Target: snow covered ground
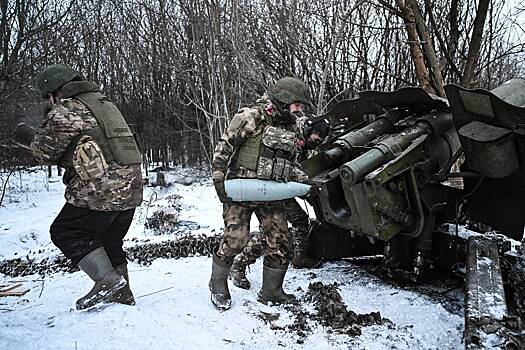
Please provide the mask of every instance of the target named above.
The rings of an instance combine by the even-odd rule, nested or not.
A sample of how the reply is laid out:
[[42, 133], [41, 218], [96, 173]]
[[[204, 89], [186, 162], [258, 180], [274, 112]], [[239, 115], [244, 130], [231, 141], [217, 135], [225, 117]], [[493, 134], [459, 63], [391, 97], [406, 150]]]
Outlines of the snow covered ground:
[[[363, 335], [356, 337], [338, 334], [314, 322], [309, 322], [312, 330], [300, 345], [298, 334], [285, 329], [294, 321], [294, 315], [283, 307], [262, 305], [256, 302], [256, 292], [260, 288], [262, 268], [261, 260], [252, 267], [248, 276], [252, 283], [252, 289], [247, 291], [231, 286], [233, 305], [231, 310], [221, 313], [216, 311], [209, 300], [208, 282], [211, 266], [211, 257], [194, 257], [177, 259], [158, 259], [148, 266], [130, 264], [130, 284], [137, 300], [136, 307], [113, 305], [98, 311], [78, 311], [74, 309], [75, 300], [91, 289], [91, 280], [81, 272], [52, 274], [41, 277], [37, 275], [16, 278], [0, 275], [0, 284], [19, 282], [31, 290], [22, 297], [0, 297], [0, 349], [212, 349], [278, 349], [283, 347], [297, 349], [462, 349], [463, 316], [446, 311], [440, 304], [423, 295], [388, 285], [346, 261], [325, 264], [323, 268], [314, 271], [290, 269], [286, 277], [285, 289], [293, 292], [299, 297], [303, 296], [311, 282], [320, 281], [325, 283], [338, 282], [340, 291], [349, 309], [359, 313], [378, 312], [393, 323], [362, 328]], [[29, 256], [39, 258], [60, 254], [49, 240], [48, 228], [63, 204], [63, 186], [57, 176], [48, 180], [44, 171], [12, 174], [0, 213], [0, 260]], [[188, 186], [176, 184], [168, 188], [145, 187], [144, 203], [137, 211], [126, 244], [131, 246], [138, 239], [162, 240], [175, 239], [172, 235], [156, 235], [150, 230], [144, 228], [144, 222], [157, 210], [175, 210], [170, 199], [175, 193], [181, 196], [177, 210], [179, 220], [197, 223], [199, 227], [191, 232], [197, 234], [214, 234], [222, 229], [221, 206], [209, 181], [200, 181]], [[276, 320], [269, 322], [261, 318], [262, 312], [278, 315]], [[0, 184], [5, 181], [7, 174], [1, 173]], [[257, 230], [257, 220], [253, 218], [252, 227]], [[307, 310], [312, 305], [303, 305]]]

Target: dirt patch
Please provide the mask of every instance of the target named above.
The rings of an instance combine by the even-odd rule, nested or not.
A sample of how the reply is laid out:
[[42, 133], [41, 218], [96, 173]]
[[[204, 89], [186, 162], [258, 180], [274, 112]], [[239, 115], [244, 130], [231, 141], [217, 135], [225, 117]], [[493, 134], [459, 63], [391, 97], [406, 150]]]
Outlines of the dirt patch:
[[[373, 325], [392, 325], [391, 321], [382, 317], [379, 312], [373, 312], [366, 314], [359, 314], [349, 309], [343, 301], [342, 297], [339, 291], [337, 283], [327, 284], [320, 282], [314, 282], [309, 285], [308, 289], [303, 298], [302, 303], [293, 305], [286, 306], [286, 308], [294, 314], [295, 319], [293, 323], [287, 328], [297, 334], [298, 338], [298, 343], [303, 343], [305, 339], [311, 331], [311, 327], [309, 323], [316, 322], [327, 328], [327, 332], [347, 335], [353, 337], [361, 335], [361, 328]], [[307, 312], [303, 306], [306, 303], [314, 304], [314, 312]]]
[[173, 232], [172, 231], [172, 228], [177, 225], [178, 219], [178, 213], [174, 213], [168, 212], [161, 210], [154, 212], [151, 217], [147, 218], [145, 224], [145, 228], [151, 230], [155, 235], [159, 235]]
[[360, 327], [381, 324], [386, 321], [391, 322], [386, 319], [382, 318], [379, 312], [373, 312], [366, 314], [358, 314], [348, 309], [346, 305], [343, 301], [337, 283], [328, 284], [326, 285], [321, 282], [314, 282], [309, 285], [305, 300], [313, 303], [316, 311], [314, 318], [324, 326], [332, 328], [336, 332], [353, 336], [357, 336], [361, 334]]
[[194, 230], [199, 229], [200, 225], [196, 222], [180, 220], [179, 215], [182, 209], [181, 196], [176, 194], [165, 197], [164, 200], [168, 203], [166, 208], [155, 211], [151, 216], [146, 219], [145, 228], [149, 230], [155, 235], [170, 235], [184, 233]]

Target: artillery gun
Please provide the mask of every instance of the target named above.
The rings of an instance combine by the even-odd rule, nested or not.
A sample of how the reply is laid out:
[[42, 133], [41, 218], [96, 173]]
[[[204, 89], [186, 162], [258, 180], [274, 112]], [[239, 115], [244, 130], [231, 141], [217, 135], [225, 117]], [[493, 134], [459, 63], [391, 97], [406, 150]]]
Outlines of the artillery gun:
[[[522, 240], [525, 226], [525, 79], [513, 79], [491, 91], [465, 89], [455, 85], [445, 86], [448, 100], [432, 95], [419, 88], [404, 88], [391, 92], [364, 91], [357, 99], [341, 101], [324, 116], [337, 125], [334, 135], [319, 153], [303, 163], [303, 168], [319, 188], [318, 195], [310, 199], [320, 224], [312, 228], [310, 236], [311, 255], [329, 260], [357, 256], [382, 255], [382, 262], [388, 276], [418, 282], [438, 268], [451, 269], [463, 266], [466, 272], [466, 348], [473, 349], [484, 347], [482, 333], [500, 324], [509, 311], [524, 315], [524, 257], [510, 251], [510, 240], [493, 238], [495, 234], [460, 235], [457, 226], [465, 224], [499, 233], [501, 237]], [[459, 160], [463, 160], [460, 169], [451, 170]], [[508, 343], [518, 343], [519, 339]]]

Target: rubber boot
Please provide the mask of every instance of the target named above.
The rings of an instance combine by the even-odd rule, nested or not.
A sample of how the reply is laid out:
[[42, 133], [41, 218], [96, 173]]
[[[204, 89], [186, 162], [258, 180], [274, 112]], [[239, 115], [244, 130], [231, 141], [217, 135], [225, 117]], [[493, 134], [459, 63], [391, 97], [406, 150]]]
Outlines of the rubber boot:
[[295, 295], [285, 293], [282, 288], [283, 281], [287, 270], [287, 265], [278, 266], [274, 268], [270, 267], [265, 264], [263, 267], [263, 280], [262, 287], [258, 294], [258, 301], [264, 304], [271, 302], [275, 304], [292, 303], [296, 301]]
[[79, 262], [79, 266], [95, 283], [91, 291], [81, 298], [76, 301], [76, 308], [80, 310], [92, 307], [100, 303], [109, 303], [114, 302], [131, 305], [135, 303], [133, 296], [125, 279], [115, 271], [104, 249], [105, 248], [97, 248], [86, 256]]
[[322, 259], [315, 259], [311, 257], [306, 253], [308, 249], [309, 242], [308, 237], [308, 227], [299, 226], [293, 229], [292, 233], [293, 244], [294, 250], [293, 248], [294, 255], [292, 260], [292, 264], [294, 268], [298, 269], [305, 268], [315, 268], [320, 267], [322, 263]]
[[114, 270], [119, 274], [124, 277], [129, 287], [129, 275], [127, 265], [127, 263], [125, 263], [115, 267]]
[[304, 252], [296, 250], [292, 262], [293, 267], [297, 269], [306, 268], [317, 268], [321, 266], [322, 264], [322, 260], [320, 259], [315, 259], [309, 256]]
[[133, 300], [134, 301], [130, 304], [132, 305], [136, 304], [135, 303], [134, 297], [131, 291], [131, 289], [129, 281], [129, 275], [127, 265], [127, 263], [124, 263], [114, 268], [117, 273], [122, 276], [123, 276], [127, 283], [129, 288], [130, 288], [131, 297]]
[[231, 298], [228, 287], [228, 276], [232, 263], [229, 263], [222, 260], [214, 253], [213, 258], [212, 268], [212, 272], [211, 277], [209, 283], [209, 288], [211, 292], [211, 300], [213, 304], [218, 310], [223, 311], [230, 309], [231, 305]]
[[247, 263], [241, 258], [240, 259], [238, 255], [234, 260], [230, 270], [230, 276], [234, 285], [238, 287], [246, 290], [250, 289], [251, 285], [250, 281], [247, 279], [246, 274]]

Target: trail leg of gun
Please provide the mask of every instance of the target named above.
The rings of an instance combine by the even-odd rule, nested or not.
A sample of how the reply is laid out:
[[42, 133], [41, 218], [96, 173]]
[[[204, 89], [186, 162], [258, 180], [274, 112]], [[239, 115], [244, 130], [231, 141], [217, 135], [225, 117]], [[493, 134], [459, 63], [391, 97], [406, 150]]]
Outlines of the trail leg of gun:
[[498, 340], [500, 344], [505, 343], [504, 339], [496, 339], [500, 337], [496, 332], [501, 326], [500, 322], [507, 313], [507, 309], [499, 260], [498, 247], [496, 242], [482, 237], [469, 237], [467, 245], [467, 265], [466, 298], [465, 323], [465, 347], [467, 350], [491, 348], [491, 343], [498, 342]]

